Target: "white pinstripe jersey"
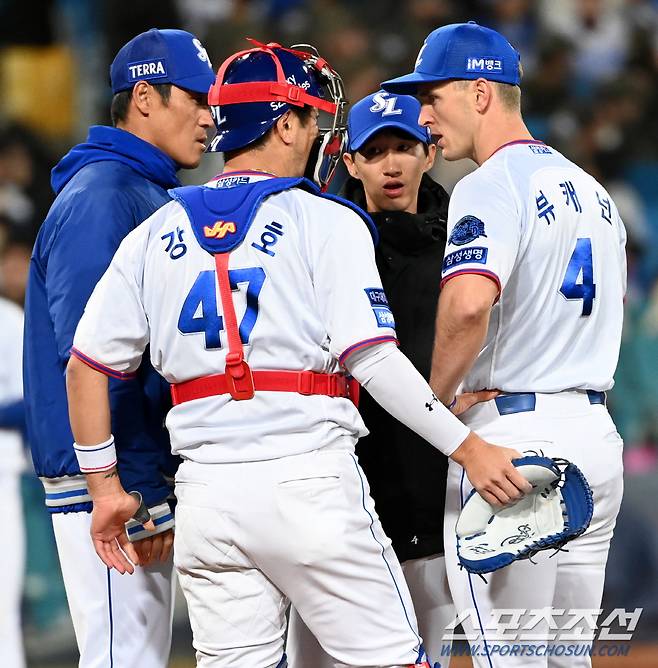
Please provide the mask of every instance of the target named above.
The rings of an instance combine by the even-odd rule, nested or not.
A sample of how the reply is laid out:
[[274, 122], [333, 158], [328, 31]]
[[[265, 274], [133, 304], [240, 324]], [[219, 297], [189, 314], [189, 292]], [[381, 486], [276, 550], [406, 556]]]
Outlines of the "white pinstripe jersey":
[[606, 190], [592, 177], [549, 146], [535, 141], [508, 143], [456, 185], [449, 205], [448, 238], [443, 267], [443, 282], [462, 273], [482, 274], [497, 282], [502, 292], [492, 311], [485, 345], [464, 382], [465, 391], [489, 388], [512, 392], [534, 391], [548, 393], [571, 389], [610, 390], [619, 354], [626, 282], [625, 229], [615, 206]]
[[[394, 323], [386, 302], [374, 258], [373, 242], [364, 221], [348, 208], [297, 188], [270, 196], [261, 205], [243, 243], [230, 253], [229, 276], [234, 287], [233, 300], [243, 340], [246, 359], [253, 370], [308, 370], [336, 373], [348, 353], [375, 340], [395, 340]], [[75, 335], [74, 349], [90, 363], [119, 378], [135, 371], [148, 342], [153, 366], [171, 383], [223, 372], [227, 347], [213, 257], [198, 245], [187, 214], [178, 202], [169, 202], [126, 237], [90, 299]], [[367, 432], [356, 408], [349, 399], [258, 391], [252, 400], [234, 401], [228, 394], [196, 400], [173, 407], [167, 418], [173, 451], [196, 462], [213, 463], [260, 460], [301, 453], [341, 442], [350, 445]], [[267, 176], [229, 174], [208, 185], [239, 188], [242, 181], [263, 179]]]

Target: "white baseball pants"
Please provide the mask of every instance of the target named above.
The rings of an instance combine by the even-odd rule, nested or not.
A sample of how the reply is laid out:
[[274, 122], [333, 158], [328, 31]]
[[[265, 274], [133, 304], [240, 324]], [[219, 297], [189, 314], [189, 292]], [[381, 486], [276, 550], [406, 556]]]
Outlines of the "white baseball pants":
[[[485, 576], [487, 582], [458, 568], [455, 527], [460, 508], [472, 488], [462, 468], [451, 461], [448, 476], [445, 530], [447, 570], [451, 592], [458, 612], [473, 611], [463, 623], [465, 634], [482, 634], [482, 638], [471, 641], [474, 666], [478, 668], [559, 668], [590, 668], [590, 655], [561, 654], [560, 650], [550, 649], [560, 641], [540, 639], [513, 639], [510, 630], [500, 637], [491, 611], [508, 609], [531, 611], [551, 610], [598, 609], [601, 603], [607, 555], [622, 497], [623, 487], [622, 441], [605, 406], [591, 403], [587, 393], [573, 391], [554, 394], [535, 394], [535, 409], [501, 415], [496, 400], [477, 405], [462, 416], [467, 425], [489, 442], [514, 448], [521, 452], [531, 450], [549, 457], [561, 457], [575, 463], [584, 473], [593, 491], [594, 508], [592, 521], [587, 531], [566, 546], [567, 551], [550, 556], [548, 550], [535, 556], [536, 565], [528, 561], [516, 562], [505, 568]], [[547, 634], [550, 621], [535, 623], [537, 613], [527, 612], [520, 616], [518, 627], [530, 624], [533, 630], [521, 633]], [[509, 645], [534, 645], [536, 654], [511, 653]], [[568, 632], [572, 637], [580, 631], [585, 635], [593, 630], [583, 620]], [[567, 623], [573, 616], [568, 613], [554, 617], [558, 625]], [[564, 645], [589, 642], [585, 639], [581, 641], [562, 641]]]
[[291, 601], [324, 649], [343, 666], [391, 667], [415, 665], [422, 645], [409, 592], [397, 559], [377, 517], [366, 479], [351, 449], [317, 451], [268, 461], [230, 464], [199, 464], [184, 460], [176, 476], [176, 515], [175, 562], [188, 605], [198, 665], [204, 668], [244, 667], [271, 668], [279, 664], [284, 650], [285, 614]]
[[[442, 668], [449, 668], [451, 640], [442, 640], [446, 626], [455, 619], [456, 614], [448, 586], [444, 555], [435, 555], [402, 562], [401, 567], [411, 595], [417, 618], [419, 631], [423, 639], [423, 645], [427, 655], [432, 662], [440, 662]], [[295, 608], [291, 608], [286, 645], [289, 668], [334, 668], [335, 662], [322, 648], [299, 615]]]
[[120, 575], [115, 569], [109, 570], [96, 554], [90, 536], [91, 514], [84, 512], [52, 514], [53, 525], [65, 587], [80, 656], [79, 668], [167, 668], [170, 651], [175, 582], [172, 557], [165, 563], [159, 563], [145, 568], [137, 567], [133, 575]]
[[0, 524], [3, 530], [3, 547], [0, 551], [0, 573], [2, 577], [2, 593], [0, 597], [0, 644], [3, 668], [24, 668], [25, 662], [21, 624], [21, 601], [23, 589], [25, 561], [25, 535], [20, 484], [20, 473], [13, 471], [1, 471], [0, 476], [0, 488], [3, 494], [3, 501], [0, 507]]

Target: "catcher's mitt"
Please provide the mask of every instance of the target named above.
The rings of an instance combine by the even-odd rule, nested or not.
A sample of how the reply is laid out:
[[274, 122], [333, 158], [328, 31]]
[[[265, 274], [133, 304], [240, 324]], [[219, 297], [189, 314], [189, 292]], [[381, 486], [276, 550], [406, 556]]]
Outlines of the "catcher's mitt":
[[564, 460], [538, 456], [528, 456], [512, 461], [519, 471], [533, 486], [533, 490], [516, 503], [500, 508], [491, 505], [473, 490], [462, 508], [456, 527], [459, 562], [471, 573], [486, 573], [502, 568], [517, 560], [530, 558], [538, 552], [547, 549], [559, 550], [564, 544], [583, 533], [591, 521], [593, 509], [592, 491], [585, 477], [578, 467]]

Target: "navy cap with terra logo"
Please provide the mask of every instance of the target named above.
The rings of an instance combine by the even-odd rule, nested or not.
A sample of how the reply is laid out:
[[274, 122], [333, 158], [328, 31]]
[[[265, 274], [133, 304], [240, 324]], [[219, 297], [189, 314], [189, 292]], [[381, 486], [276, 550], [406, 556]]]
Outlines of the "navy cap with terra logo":
[[200, 41], [191, 33], [175, 29], [151, 29], [136, 36], [120, 49], [110, 67], [110, 80], [113, 93], [129, 90], [140, 80], [153, 84], [170, 83], [180, 88], [206, 95], [215, 78], [211, 63], [207, 53]]
[[447, 80], [472, 80], [483, 78], [492, 81], [514, 85], [520, 85], [520, 55], [502, 34], [471, 21], [467, 23], [446, 25], [432, 32], [426, 39], [417, 57], [414, 72], [382, 83], [382, 88], [392, 93], [415, 94], [420, 84]]

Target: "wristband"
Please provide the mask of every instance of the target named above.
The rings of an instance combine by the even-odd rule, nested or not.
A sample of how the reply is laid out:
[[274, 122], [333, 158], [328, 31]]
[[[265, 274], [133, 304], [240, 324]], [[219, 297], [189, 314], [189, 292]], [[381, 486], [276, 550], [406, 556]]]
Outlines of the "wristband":
[[141, 493], [138, 491], [132, 491], [128, 493], [139, 502], [139, 507], [135, 512], [132, 517], [135, 521], [142, 525], [149, 521], [151, 517], [149, 510], [143, 500]]
[[174, 528], [174, 515], [168, 503], [166, 501], [148, 508], [149, 515], [155, 526], [155, 531], [147, 531], [136, 519], [130, 519], [126, 524], [126, 531], [130, 542], [136, 542], [144, 538], [152, 537], [159, 534]]
[[80, 471], [85, 474], [101, 472], [109, 470], [115, 466], [117, 462], [117, 458], [113, 434], [109, 439], [102, 443], [91, 445], [81, 445], [74, 442], [73, 446], [76, 454]]

